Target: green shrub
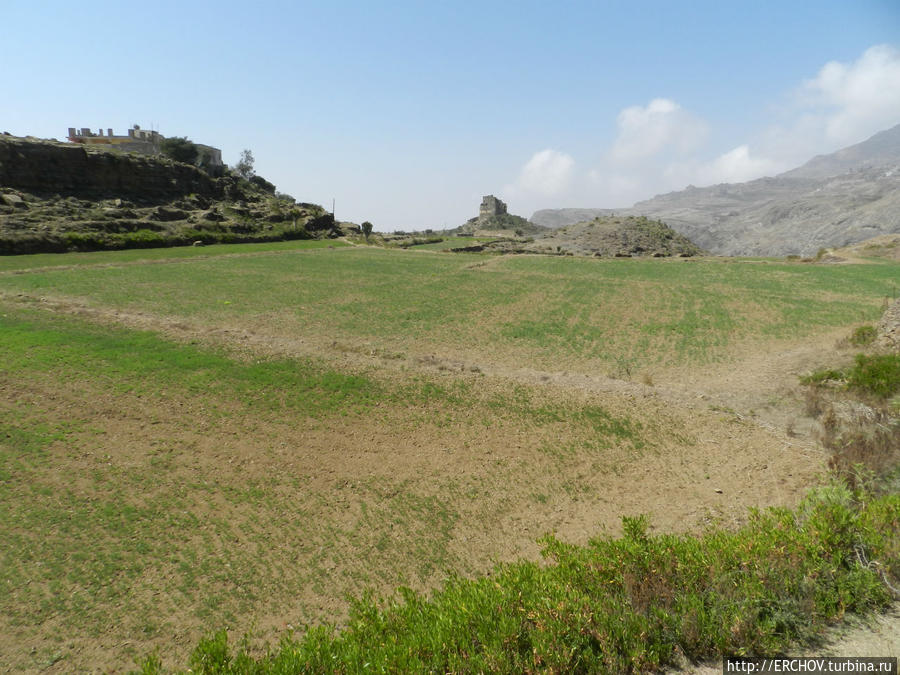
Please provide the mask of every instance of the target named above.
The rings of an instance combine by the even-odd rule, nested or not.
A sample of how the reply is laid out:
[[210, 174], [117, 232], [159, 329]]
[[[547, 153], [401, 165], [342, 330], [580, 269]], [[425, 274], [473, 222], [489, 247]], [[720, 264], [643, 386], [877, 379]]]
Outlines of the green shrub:
[[144, 229], [128, 233], [121, 235], [122, 244], [126, 248], [144, 248], [163, 247], [170, 245], [167, 236], [161, 232]]
[[64, 244], [68, 250], [86, 251], [93, 250], [102, 250], [108, 248], [110, 240], [105, 234], [97, 232], [89, 232], [70, 231], [62, 233], [61, 238]]
[[823, 384], [830, 381], [843, 381], [846, 377], [845, 373], [839, 370], [831, 369], [821, 369], [807, 375], [799, 377], [802, 384], [811, 385], [816, 385]]
[[169, 137], [163, 139], [160, 144], [160, 149], [163, 154], [175, 161], [193, 165], [196, 163], [199, 155], [199, 149], [195, 144], [185, 137]]
[[854, 367], [847, 376], [848, 386], [882, 398], [887, 398], [900, 391], [900, 354], [892, 354], [868, 356], [863, 354], [856, 355]]
[[864, 325], [856, 328], [849, 338], [848, 340], [851, 345], [859, 347], [867, 346], [873, 343], [877, 336], [877, 331], [872, 325]]

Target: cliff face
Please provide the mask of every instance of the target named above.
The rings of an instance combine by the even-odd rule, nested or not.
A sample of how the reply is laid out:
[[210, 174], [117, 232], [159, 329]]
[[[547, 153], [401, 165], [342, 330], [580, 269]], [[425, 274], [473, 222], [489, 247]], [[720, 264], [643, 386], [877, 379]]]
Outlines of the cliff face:
[[88, 198], [123, 197], [148, 201], [170, 199], [192, 194], [213, 198], [222, 197], [227, 188], [228, 181], [214, 179], [195, 167], [159, 158], [92, 150], [78, 145], [0, 136], [0, 187], [16, 188], [35, 193], [45, 193]]
[[90, 149], [79, 145], [0, 135], [0, 254], [10, 254], [145, 247], [301, 239], [342, 235], [331, 214], [318, 205], [297, 202], [292, 197], [276, 193], [275, 186], [258, 176], [248, 181], [229, 174], [217, 179], [192, 166], [161, 158]]

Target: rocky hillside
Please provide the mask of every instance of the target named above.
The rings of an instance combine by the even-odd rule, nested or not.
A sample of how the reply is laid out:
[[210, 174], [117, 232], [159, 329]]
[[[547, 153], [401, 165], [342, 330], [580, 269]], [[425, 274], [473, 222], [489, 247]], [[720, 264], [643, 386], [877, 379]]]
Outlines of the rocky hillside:
[[98, 197], [136, 198], [150, 200], [164, 200], [192, 194], [213, 198], [224, 198], [228, 182], [215, 179], [196, 167], [157, 157], [92, 149], [82, 145], [0, 135], [0, 187], [21, 189], [34, 194], [60, 194], [85, 198]]
[[723, 255], [813, 255], [821, 248], [839, 247], [879, 235], [900, 232], [900, 172], [883, 167], [854, 171], [823, 179], [789, 178], [785, 177], [765, 178], [742, 184], [726, 184], [705, 188], [690, 188], [686, 191], [665, 195], [637, 204], [627, 212], [646, 214], [652, 217], [663, 218], [673, 227], [710, 251]]
[[537, 253], [541, 254], [604, 257], [640, 257], [644, 256], [661, 257], [686, 257], [704, 254], [701, 249], [661, 221], [654, 221], [644, 217], [626, 216], [603, 216], [588, 222], [578, 223], [554, 230], [533, 239], [521, 240], [507, 239], [455, 249], [459, 251], [487, 251], [499, 253]]
[[0, 135], [0, 254], [144, 247], [223, 242], [256, 241], [305, 238], [340, 234], [331, 215], [318, 205], [297, 203], [289, 196], [276, 193], [273, 185], [257, 176], [248, 181], [231, 174], [216, 178], [195, 167], [162, 158], [90, 149], [83, 146]]
[[799, 168], [781, 174], [782, 177], [801, 178], [826, 178], [860, 169], [897, 166], [900, 161], [900, 124], [890, 129], [880, 132], [863, 142], [837, 151], [831, 154], [817, 156]]
[[547, 231], [547, 227], [537, 226], [523, 217], [510, 214], [499, 214], [485, 217], [473, 218], [463, 225], [449, 232], [453, 234], [479, 236], [512, 235], [528, 235], [541, 234]]
[[[802, 167], [772, 178], [764, 178], [740, 184], [724, 184], [701, 188], [692, 187], [635, 204], [632, 208], [616, 211], [623, 215], [641, 215], [661, 219], [705, 249], [720, 255], [813, 255], [821, 248], [840, 247], [880, 235], [900, 233], [900, 129], [899, 125], [864, 142], [829, 155], [815, 158]], [[586, 213], [607, 214], [608, 209], [587, 210], [541, 210], [532, 216], [533, 221], [542, 225], [571, 223], [576, 211], [581, 219]]]
[[535, 241], [533, 246], [559, 252], [602, 257], [621, 257], [644, 256], [664, 257], [679, 256], [685, 257], [702, 254], [702, 249], [661, 221], [654, 221], [644, 217], [626, 216], [602, 216], [587, 222], [578, 223], [558, 229]]

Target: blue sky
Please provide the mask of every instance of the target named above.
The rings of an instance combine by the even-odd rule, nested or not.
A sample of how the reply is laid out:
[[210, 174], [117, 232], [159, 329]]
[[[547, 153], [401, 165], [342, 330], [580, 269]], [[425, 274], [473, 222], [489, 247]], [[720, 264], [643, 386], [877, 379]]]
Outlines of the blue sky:
[[900, 123], [900, 0], [793, 1], [469, 2], [204, 2], [159, 0], [153, 3], [0, 0], [4, 32], [0, 47], [0, 132], [63, 139], [69, 126], [125, 130], [133, 123], [222, 148], [225, 161], [234, 164], [245, 147], [253, 151], [258, 172], [299, 200], [335, 205], [338, 219], [373, 221], [377, 230], [453, 227], [475, 215], [482, 195], [492, 193], [507, 200], [511, 212], [528, 216], [537, 208], [625, 206], [663, 191], [774, 174]]

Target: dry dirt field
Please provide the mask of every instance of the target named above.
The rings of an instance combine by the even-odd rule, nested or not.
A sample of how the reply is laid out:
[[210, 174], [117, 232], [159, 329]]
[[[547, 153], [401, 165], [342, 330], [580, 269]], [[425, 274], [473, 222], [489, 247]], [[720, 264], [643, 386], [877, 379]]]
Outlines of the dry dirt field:
[[102, 254], [82, 258], [35, 256], [34, 267], [0, 262], [0, 324], [5, 357], [0, 365], [0, 530], [8, 547], [0, 555], [0, 670], [11, 672], [127, 671], [138, 658], [157, 648], [165, 664], [181, 664], [201, 636], [222, 626], [261, 643], [292, 629], [345, 617], [349, 596], [369, 588], [386, 595], [399, 585], [429, 590], [449, 574], [486, 574], [496, 561], [539, 557], [538, 538], [549, 531], [572, 543], [619, 530], [622, 515], [648, 514], [657, 531], [693, 531], [740, 522], [750, 507], [791, 504], [823, 474], [826, 458], [816, 441], [816, 424], [805, 416], [799, 374], [852, 358], [842, 341], [857, 324], [875, 321], [897, 270], [892, 262], [838, 267], [726, 261], [679, 262], [518, 260], [430, 252], [306, 249], [294, 249], [158, 260]]

